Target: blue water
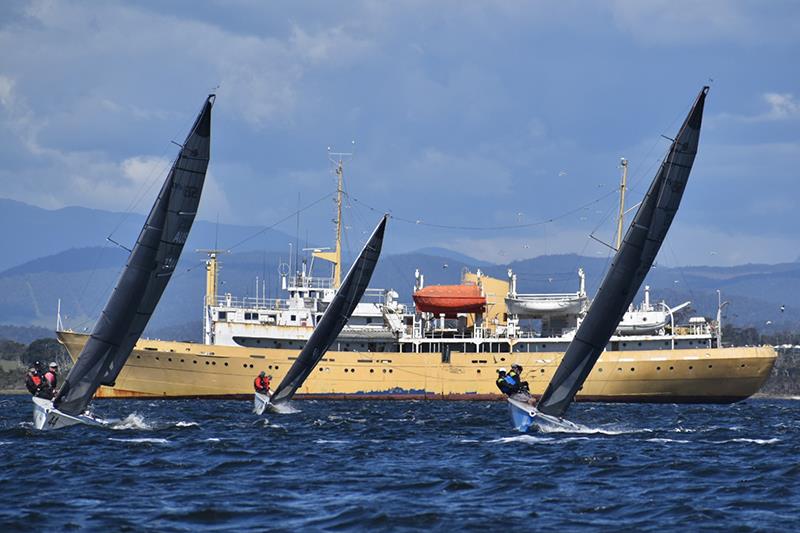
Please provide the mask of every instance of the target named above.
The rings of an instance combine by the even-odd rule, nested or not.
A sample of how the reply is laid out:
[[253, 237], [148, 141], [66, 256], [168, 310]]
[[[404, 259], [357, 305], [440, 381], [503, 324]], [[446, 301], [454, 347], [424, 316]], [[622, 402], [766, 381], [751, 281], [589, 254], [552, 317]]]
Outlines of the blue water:
[[192, 530], [200, 529], [405, 530], [489, 530], [555, 528], [607, 528], [639, 530], [787, 530], [800, 528], [800, 402], [757, 400], [726, 406], [575, 404], [569, 418], [586, 426], [580, 432], [516, 433], [503, 402], [295, 401], [297, 412], [256, 417], [247, 401], [95, 401], [94, 411], [105, 418], [121, 418], [115, 429], [77, 427], [42, 433], [31, 429], [28, 397], [0, 397], [0, 524], [3, 530], [121, 529]]

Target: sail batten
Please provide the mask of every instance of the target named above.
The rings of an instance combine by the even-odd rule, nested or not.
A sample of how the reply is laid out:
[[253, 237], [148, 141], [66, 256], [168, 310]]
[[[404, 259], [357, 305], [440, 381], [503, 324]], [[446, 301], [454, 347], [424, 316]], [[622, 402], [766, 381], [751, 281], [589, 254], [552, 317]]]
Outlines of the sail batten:
[[289, 401], [303, 383], [341, 332], [367, 288], [381, 252], [387, 218], [385, 215], [375, 229], [341, 284], [334, 297], [297, 358], [292, 365], [272, 396], [271, 400], [273, 404]]
[[700, 92], [656, 174], [626, 233], [622, 243], [587, 313], [537, 407], [539, 411], [548, 415], [562, 416], [583, 384], [651, 268], [679, 206], [697, 152], [705, 98], [709, 87], [704, 87]]
[[[65, 414], [78, 415], [83, 412], [99, 386], [113, 384], [145, 327], [171, 276], [195, 216], [178, 216], [178, 212], [197, 212], [210, 156], [210, 117], [215, 95], [209, 95], [191, 129], [161, 188], [120, 277], [87, 342], [54, 401], [54, 405]], [[175, 238], [180, 235], [182, 240], [176, 243]]]

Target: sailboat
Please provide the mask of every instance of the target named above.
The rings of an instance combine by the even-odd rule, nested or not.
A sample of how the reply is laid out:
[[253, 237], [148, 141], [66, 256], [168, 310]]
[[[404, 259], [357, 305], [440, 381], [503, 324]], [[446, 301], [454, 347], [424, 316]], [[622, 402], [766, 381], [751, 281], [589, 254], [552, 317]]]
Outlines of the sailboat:
[[268, 404], [275, 405], [289, 401], [304, 382], [335, 340], [349, 319], [368, 286], [380, 255], [388, 216], [384, 215], [370, 236], [355, 262], [354, 262], [331, 302], [300, 353], [270, 398], [257, 392], [254, 401], [254, 411], [261, 415]]
[[532, 398], [521, 393], [508, 398], [513, 425], [518, 429], [525, 432], [536, 419], [558, 424], [597, 361], [647, 275], [659, 251], [679, 206], [697, 152], [705, 99], [709, 89], [706, 85], [701, 90], [654, 178], [624, 238], [619, 246], [611, 266], [603, 280], [596, 296], [554, 375], [535, 407]]
[[202, 192], [209, 160], [210, 148], [211, 110], [216, 96], [211, 94], [207, 98], [165, 180], [118, 281], [93, 329], [90, 337], [54, 399], [33, 398], [33, 412], [34, 426], [40, 430], [56, 429], [77, 424], [106, 425], [104, 421], [85, 412], [99, 385], [113, 385], [150, 318], [173, 273], [195, 218]]

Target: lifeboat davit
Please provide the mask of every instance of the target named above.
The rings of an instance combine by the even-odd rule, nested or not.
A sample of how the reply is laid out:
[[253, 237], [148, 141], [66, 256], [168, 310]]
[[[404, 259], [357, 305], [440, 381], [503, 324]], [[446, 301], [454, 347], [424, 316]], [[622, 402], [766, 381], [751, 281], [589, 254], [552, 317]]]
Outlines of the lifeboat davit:
[[458, 313], [479, 313], [484, 311], [486, 304], [486, 298], [482, 295], [479, 287], [474, 285], [432, 285], [416, 291], [413, 296], [417, 311], [432, 313], [436, 315], [444, 314], [449, 317], [453, 317]]

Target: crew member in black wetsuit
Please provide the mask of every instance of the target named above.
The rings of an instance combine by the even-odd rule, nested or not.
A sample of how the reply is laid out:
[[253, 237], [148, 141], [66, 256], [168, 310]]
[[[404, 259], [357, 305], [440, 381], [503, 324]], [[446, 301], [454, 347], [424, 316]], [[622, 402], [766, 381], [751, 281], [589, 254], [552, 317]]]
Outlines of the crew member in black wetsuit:
[[513, 381], [513, 386], [514, 392], [524, 392], [529, 393], [529, 386], [527, 381], [522, 381], [521, 375], [523, 368], [518, 364], [514, 363], [511, 367], [511, 371], [507, 374]]
[[505, 368], [501, 368], [497, 370], [498, 376], [496, 384], [499, 389], [503, 394], [508, 395], [514, 394], [516, 391], [511, 383], [508, 378]]

